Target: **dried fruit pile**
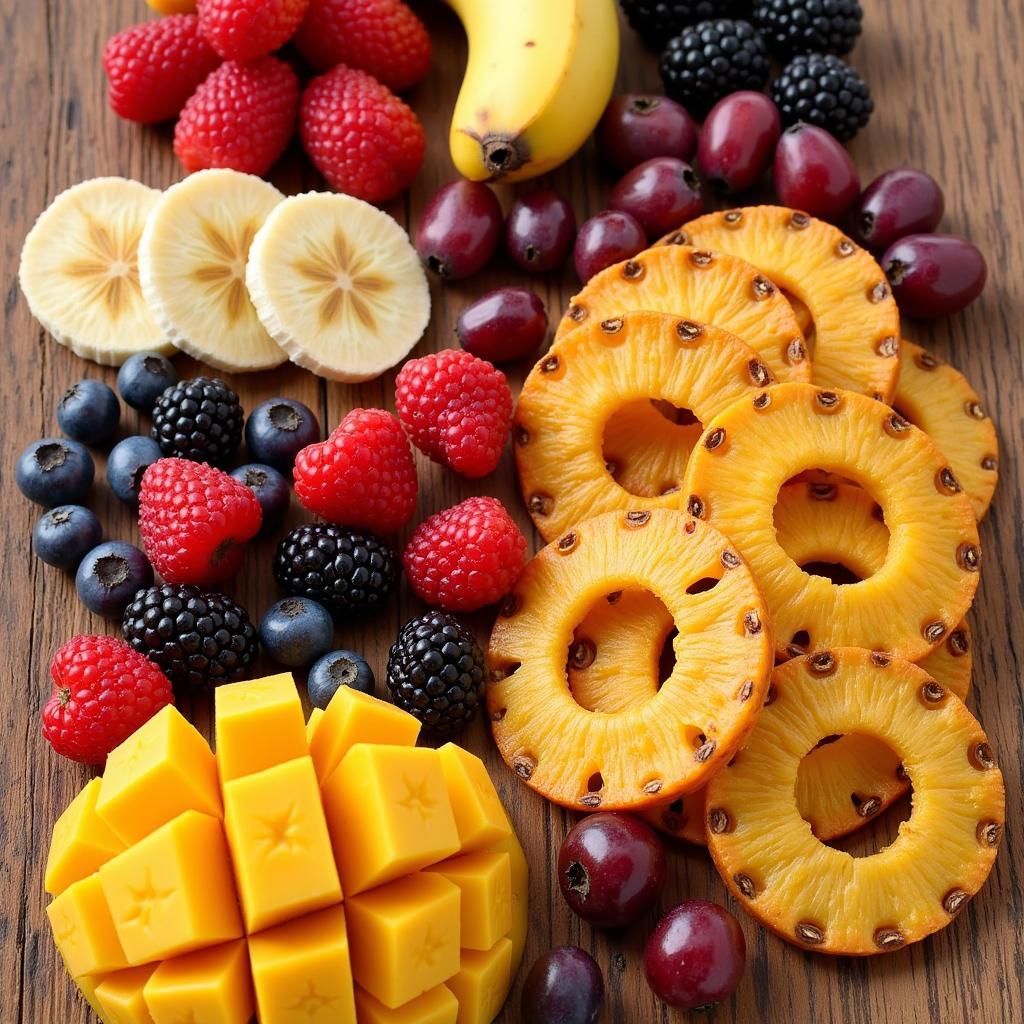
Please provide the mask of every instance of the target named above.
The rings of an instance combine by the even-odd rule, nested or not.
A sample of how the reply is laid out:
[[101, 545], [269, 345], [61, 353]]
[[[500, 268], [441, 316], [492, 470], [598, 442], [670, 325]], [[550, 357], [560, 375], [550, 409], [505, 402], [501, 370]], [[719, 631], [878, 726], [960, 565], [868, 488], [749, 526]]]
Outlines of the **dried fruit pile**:
[[[524, 501], [548, 546], [529, 564], [501, 607], [488, 652], [488, 705], [496, 742], [509, 766], [535, 790], [569, 808], [636, 812], [664, 831], [707, 845], [728, 886], [754, 916], [791, 942], [826, 953], [868, 954], [896, 948], [944, 927], [985, 881], [994, 860], [1004, 817], [1002, 778], [983, 730], [963, 704], [970, 682], [970, 632], [964, 620], [981, 579], [978, 523], [990, 503], [997, 476], [996, 432], [965, 378], [901, 336], [899, 313], [882, 267], [838, 229], [799, 211], [763, 205], [710, 214], [685, 224], [651, 248], [594, 276], [571, 302], [552, 347], [529, 373], [512, 431]], [[824, 845], [876, 816], [914, 785], [912, 820], [886, 850], [863, 860]]]

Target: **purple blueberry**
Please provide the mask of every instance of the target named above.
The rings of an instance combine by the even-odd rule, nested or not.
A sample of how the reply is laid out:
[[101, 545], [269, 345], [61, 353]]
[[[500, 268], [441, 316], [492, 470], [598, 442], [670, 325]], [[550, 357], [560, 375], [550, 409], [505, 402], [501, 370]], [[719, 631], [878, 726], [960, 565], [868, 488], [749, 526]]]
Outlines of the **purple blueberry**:
[[139, 504], [139, 493], [143, 475], [147, 467], [162, 457], [162, 452], [157, 442], [149, 437], [135, 435], [124, 439], [114, 446], [108, 458], [106, 471], [108, 483], [112, 491], [119, 500], [134, 507]]
[[172, 363], [163, 355], [152, 352], [134, 354], [127, 359], [118, 372], [117, 383], [121, 396], [128, 405], [135, 409], [148, 414], [152, 412], [157, 400], [166, 388], [178, 383], [179, 377]]
[[89, 610], [106, 618], [120, 619], [128, 605], [139, 590], [149, 587], [153, 582], [153, 571], [144, 553], [133, 545], [119, 541], [107, 541], [93, 548], [79, 564], [76, 576], [76, 588], [80, 599]]
[[348, 650], [333, 651], [319, 659], [308, 674], [307, 687], [309, 698], [314, 707], [325, 709], [336, 692], [342, 685], [363, 693], [374, 695], [375, 679], [373, 671], [364, 659], [356, 653]]
[[308, 665], [320, 658], [332, 648], [334, 630], [333, 621], [329, 613], [323, 606], [308, 598], [292, 596], [277, 602], [264, 615], [259, 628], [260, 639], [268, 655], [275, 661], [287, 667], [295, 668]]
[[58, 403], [56, 413], [59, 426], [68, 437], [88, 445], [98, 445], [111, 439], [116, 432], [120, 421], [120, 404], [113, 390], [102, 381], [87, 379], [74, 384], [65, 391]]
[[79, 504], [93, 484], [95, 470], [92, 457], [84, 446], [77, 441], [64, 438], [45, 438], [28, 445], [20, 455], [16, 467], [16, 483], [21, 491], [28, 499], [48, 508], [66, 504]]
[[258, 463], [250, 463], [233, 470], [230, 475], [253, 491], [262, 508], [262, 523], [260, 532], [264, 535], [275, 530], [281, 523], [288, 509], [290, 501], [290, 489], [285, 477], [272, 466]]
[[89, 551], [96, 547], [102, 539], [102, 529], [99, 521], [92, 511], [80, 505], [63, 505], [45, 512], [36, 523], [33, 534], [33, 548], [37, 556], [45, 563], [63, 569], [75, 569]]
[[268, 465], [289, 476], [292, 472], [295, 458], [300, 450], [321, 440], [321, 426], [314, 412], [301, 402], [286, 398], [276, 398], [262, 403], [253, 410], [246, 423], [244, 433], [245, 443], [254, 461]]

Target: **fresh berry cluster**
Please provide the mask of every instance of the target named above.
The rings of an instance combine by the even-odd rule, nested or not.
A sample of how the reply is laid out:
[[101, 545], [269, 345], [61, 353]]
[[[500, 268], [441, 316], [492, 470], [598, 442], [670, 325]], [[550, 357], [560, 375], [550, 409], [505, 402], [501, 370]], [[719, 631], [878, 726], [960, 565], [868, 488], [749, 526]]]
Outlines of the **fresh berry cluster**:
[[[303, 146], [318, 170], [334, 188], [373, 202], [385, 200], [407, 187], [420, 169], [426, 145], [423, 130], [413, 111], [394, 93], [416, 85], [428, 72], [432, 46], [422, 22], [402, 0], [198, 0], [197, 13], [183, 13], [126, 28], [108, 40], [103, 56], [111, 106], [120, 117], [146, 125], [176, 119], [174, 150], [187, 171], [221, 166], [262, 176], [273, 166], [299, 129]], [[319, 74], [303, 89], [294, 67], [272, 54], [289, 42]]]

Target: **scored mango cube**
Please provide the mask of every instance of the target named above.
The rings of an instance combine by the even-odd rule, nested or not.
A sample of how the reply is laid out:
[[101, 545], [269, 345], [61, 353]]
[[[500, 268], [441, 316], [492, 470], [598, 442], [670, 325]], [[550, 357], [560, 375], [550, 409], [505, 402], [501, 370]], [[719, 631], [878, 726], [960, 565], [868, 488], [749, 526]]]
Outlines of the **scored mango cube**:
[[411, 1001], [397, 1008], [389, 1008], [356, 985], [355, 1000], [359, 1024], [457, 1024], [458, 1002], [449, 990], [443, 985], [439, 985]]
[[255, 1011], [247, 947], [244, 940], [238, 940], [162, 962], [146, 982], [144, 993], [145, 1002], [154, 1024], [179, 1024], [193, 1019], [198, 1024], [249, 1024]]
[[52, 832], [44, 879], [45, 891], [52, 895], [57, 896], [72, 884], [93, 873], [104, 863], [125, 848], [125, 844], [96, 813], [96, 804], [102, 780], [94, 777], [78, 794], [56, 821]]
[[113, 918], [107, 904], [98, 875], [94, 874], [72, 884], [47, 906], [46, 911], [57, 947], [72, 978], [119, 970], [128, 966], [129, 961], [119, 939]]
[[156, 964], [149, 964], [117, 972], [106, 977], [95, 989], [94, 996], [104, 1018], [111, 1024], [156, 1024], [147, 1008], [144, 997], [144, 987], [156, 968]]
[[97, 987], [110, 975], [96, 975], [94, 976], [84, 976], [73, 980], [75, 985], [86, 1002], [100, 1020], [101, 1024], [111, 1024], [110, 1020], [104, 1014], [95, 995]]
[[224, 784], [225, 824], [247, 931], [254, 932], [340, 902], [342, 894], [312, 760], [306, 756]]
[[455, 994], [459, 1005], [457, 1024], [491, 1024], [502, 1008], [511, 983], [513, 946], [508, 939], [503, 938], [489, 951], [462, 950], [460, 971], [445, 984]]
[[421, 726], [416, 718], [391, 704], [342, 685], [335, 693], [319, 721], [310, 742], [310, 751], [322, 786], [327, 781], [353, 746], [360, 743], [415, 746]]
[[461, 747], [449, 742], [439, 749], [445, 781], [457, 825], [462, 852], [467, 853], [483, 850], [507, 837], [512, 832], [506, 814], [485, 766], [481, 760]]
[[439, 752], [432, 749], [364, 744], [353, 746], [323, 789], [323, 802], [343, 888], [347, 898], [443, 860], [460, 849], [458, 835], [445, 785]]
[[260, 1024], [355, 1024], [356, 1018], [345, 914], [340, 905], [251, 936], [249, 942], [250, 961]]
[[307, 741], [312, 747], [313, 738], [322, 718], [324, 714], [324, 710], [318, 707], [314, 707], [311, 711], [306, 724], [306, 737]]
[[309, 754], [306, 738], [306, 726], [300, 698], [291, 673], [284, 673], [256, 680], [223, 685], [215, 689], [215, 746], [221, 779], [224, 783]]
[[99, 877], [120, 940], [129, 963], [135, 965], [170, 957], [241, 937], [243, 930], [223, 825], [218, 819], [189, 810], [101, 866]]
[[460, 969], [460, 895], [458, 887], [437, 874], [418, 873], [350, 898], [345, 905], [350, 938], [353, 976], [357, 984], [392, 1010], [445, 981]]
[[511, 861], [508, 854], [499, 852], [470, 854], [450, 859], [427, 869], [430, 873], [437, 873], [458, 887], [461, 894], [461, 924], [460, 931], [462, 948], [485, 951], [491, 949], [498, 940], [508, 934], [512, 927], [512, 906]]
[[108, 755], [96, 807], [97, 813], [126, 844], [136, 842], [185, 811], [193, 810], [216, 817], [222, 816], [221, 803], [215, 758], [206, 740], [173, 705], [167, 705]]

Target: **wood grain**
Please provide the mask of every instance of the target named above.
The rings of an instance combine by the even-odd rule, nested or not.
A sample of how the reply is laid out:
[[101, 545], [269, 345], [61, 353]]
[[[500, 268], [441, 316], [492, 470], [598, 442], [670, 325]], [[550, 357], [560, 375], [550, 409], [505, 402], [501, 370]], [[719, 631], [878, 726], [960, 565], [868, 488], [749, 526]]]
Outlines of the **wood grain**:
[[[976, 643], [974, 705], [998, 752], [1006, 778], [1008, 826], [997, 866], [986, 888], [947, 931], [907, 950], [870, 960], [826, 959], [788, 947], [741, 914], [750, 963], [735, 998], [717, 1011], [716, 1021], [990, 1024], [1023, 1020], [1021, 927], [1024, 838], [1021, 783], [1022, 649], [1024, 639], [1021, 445], [1024, 402], [1022, 197], [1024, 60], [1021, 5], [994, 0], [864, 0], [867, 29], [852, 58], [872, 85], [879, 110], [852, 149], [865, 181], [894, 164], [924, 165], [945, 186], [947, 230], [969, 235], [988, 255], [992, 279], [982, 299], [961, 316], [934, 325], [908, 324], [906, 333], [966, 370], [996, 420], [1003, 446], [1002, 482], [984, 528], [985, 578], [971, 618]], [[37, 512], [14, 491], [12, 465], [24, 443], [55, 430], [54, 405], [64, 388], [83, 375], [113, 380], [113, 373], [84, 363], [46, 338], [20, 298], [16, 277], [20, 243], [36, 215], [62, 188], [97, 174], [124, 174], [161, 188], [180, 178], [167, 130], [142, 130], [119, 121], [106, 109], [99, 53], [108, 34], [144, 16], [142, 3], [131, 0], [0, 0], [5, 88], [0, 96], [3, 310], [5, 355], [1, 384], [3, 508], [11, 520], [0, 553], [0, 614], [8, 635], [0, 675], [0, 1020], [14, 1024], [84, 1024], [91, 1016], [62, 974], [45, 921], [42, 872], [51, 824], [88, 774], [54, 756], [40, 737], [37, 717], [48, 691], [47, 665], [54, 650], [75, 632], [114, 631], [77, 603], [72, 579], [32, 558], [29, 537]], [[506, 771], [478, 722], [465, 742], [485, 756], [519, 828], [533, 870], [527, 963], [554, 944], [579, 943], [595, 955], [608, 981], [607, 1022], [631, 1024], [679, 1019], [656, 1003], [643, 981], [639, 950], [654, 917], [624, 934], [599, 935], [564, 911], [549, 866], [572, 817], [531, 794]], [[415, 224], [429, 194], [453, 175], [444, 142], [466, 50], [455, 18], [435, 0], [420, 4], [437, 44], [433, 71], [409, 98], [426, 123], [430, 144], [426, 167], [410, 193], [388, 208], [404, 225]], [[393, 376], [357, 388], [328, 384], [290, 366], [279, 372], [233, 379], [247, 407], [280, 392], [305, 400], [332, 426], [354, 405], [392, 405]], [[470, 484], [421, 459], [421, 517], [473, 493], [498, 494], [528, 528], [507, 454], [496, 475]], [[436, 315], [418, 353], [451, 345], [453, 320], [464, 302], [499, 283], [526, 283], [502, 259], [465, 286], [432, 289]], [[703, 850], [673, 845], [665, 906], [682, 897], [727, 898]], [[338, 643], [364, 650], [380, 675], [397, 626], [420, 608], [405, 593], [373, 624], [340, 627]], [[549, 179], [571, 197], [580, 219], [601, 209], [610, 181], [588, 148]], [[273, 543], [263, 542], [232, 590], [256, 618], [274, 598], [268, 565]], [[622, 89], [657, 89], [656, 62], [626, 30], [620, 76]], [[136, 538], [136, 525], [106, 488], [101, 470], [92, 501], [109, 537]], [[296, 151], [284, 158], [273, 179], [289, 192], [323, 185]], [[531, 283], [556, 316], [576, 284], [569, 270]], [[186, 707], [207, 728], [209, 702], [197, 699]], [[501, 1021], [519, 1021], [518, 984]], [[123, 425], [127, 434], [143, 426], [132, 413]], [[198, 365], [180, 358], [182, 376], [195, 374]]]

